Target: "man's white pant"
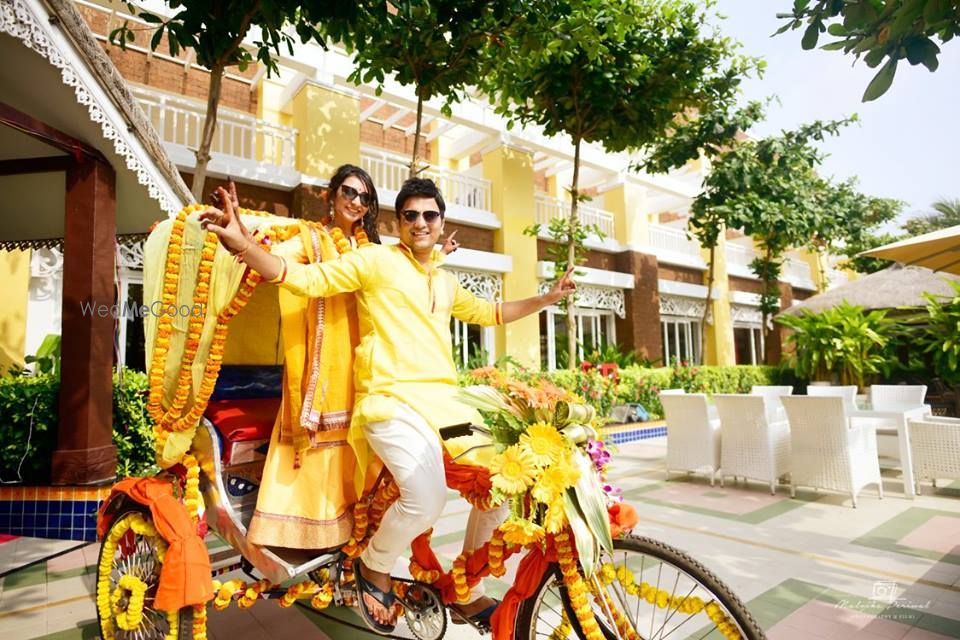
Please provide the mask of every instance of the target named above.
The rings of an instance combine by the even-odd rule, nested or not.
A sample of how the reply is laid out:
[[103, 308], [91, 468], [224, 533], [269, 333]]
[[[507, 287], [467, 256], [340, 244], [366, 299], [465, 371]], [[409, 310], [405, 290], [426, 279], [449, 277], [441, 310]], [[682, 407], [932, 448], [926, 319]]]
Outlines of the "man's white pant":
[[[364, 429], [369, 444], [392, 475], [400, 490], [399, 497], [384, 514], [381, 524], [361, 556], [362, 563], [374, 571], [389, 573], [415, 537], [432, 527], [439, 518], [447, 499], [447, 492], [442, 452], [439, 438], [421, 416], [404, 404], [392, 420], [370, 423]], [[504, 506], [485, 512], [475, 508], [471, 510], [465, 535], [463, 550], [470, 551], [485, 543], [505, 517], [508, 509]], [[470, 602], [483, 595], [482, 580], [471, 592]]]

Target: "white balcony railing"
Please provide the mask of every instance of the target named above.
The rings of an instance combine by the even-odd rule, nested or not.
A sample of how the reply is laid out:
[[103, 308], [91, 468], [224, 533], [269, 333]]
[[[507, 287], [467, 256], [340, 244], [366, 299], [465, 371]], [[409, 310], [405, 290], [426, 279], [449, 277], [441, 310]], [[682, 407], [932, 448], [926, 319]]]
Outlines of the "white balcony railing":
[[[542, 194], [536, 194], [535, 199], [536, 222], [546, 227], [553, 218], [566, 218], [570, 211], [570, 203], [563, 200]], [[600, 208], [582, 203], [578, 206], [578, 216], [581, 224], [596, 226], [603, 234], [605, 238], [613, 238], [615, 233], [613, 214]]]
[[656, 249], [664, 250], [687, 255], [700, 259], [700, 247], [698, 242], [694, 239], [688, 237], [685, 230], [661, 225], [650, 225], [649, 230], [649, 237], [650, 245]]
[[[442, 168], [431, 167], [421, 172], [420, 176], [434, 180], [437, 184], [447, 204], [454, 204], [485, 211], [490, 211], [491, 186], [488, 180], [465, 175]], [[376, 187], [398, 192], [409, 174], [409, 160], [388, 153], [365, 148], [361, 150], [361, 165], [371, 176]]]
[[750, 247], [744, 245], [732, 243], [728, 243], [726, 246], [728, 264], [732, 266], [737, 266], [750, 271], [750, 265], [758, 256], [757, 252]]
[[[296, 129], [271, 123], [246, 113], [220, 108], [218, 112], [217, 127], [213, 138], [211, 152], [230, 156], [287, 167], [293, 167], [298, 133]], [[140, 87], [133, 87], [132, 92], [154, 126], [163, 142], [183, 146], [194, 151], [199, 147], [206, 107], [202, 102], [165, 94]]]
[[799, 281], [805, 283], [812, 283], [813, 280], [810, 265], [805, 261], [792, 258], [788, 258], [784, 261], [783, 268], [783, 277], [790, 280]]

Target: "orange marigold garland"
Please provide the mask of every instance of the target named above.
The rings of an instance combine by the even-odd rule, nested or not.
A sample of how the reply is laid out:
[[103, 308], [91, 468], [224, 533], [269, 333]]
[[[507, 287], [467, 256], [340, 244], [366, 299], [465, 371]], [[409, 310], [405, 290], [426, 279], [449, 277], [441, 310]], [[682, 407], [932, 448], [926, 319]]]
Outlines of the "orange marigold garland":
[[462, 553], [454, 560], [451, 572], [451, 576], [453, 580], [457, 601], [460, 604], [468, 602], [470, 594], [470, 589], [467, 582], [466, 571], [466, 565], [469, 553]]
[[554, 536], [558, 556], [558, 560], [565, 585], [578, 621], [588, 640], [602, 640], [603, 636], [591, 609], [587, 596], [589, 590], [580, 573], [571, 545], [571, 536], [568, 529]]

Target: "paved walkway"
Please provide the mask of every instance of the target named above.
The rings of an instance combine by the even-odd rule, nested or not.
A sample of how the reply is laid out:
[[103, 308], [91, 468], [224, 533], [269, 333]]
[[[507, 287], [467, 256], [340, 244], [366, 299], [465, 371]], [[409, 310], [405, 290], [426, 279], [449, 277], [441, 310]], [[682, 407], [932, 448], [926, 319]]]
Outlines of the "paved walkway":
[[[934, 492], [926, 485], [923, 495], [912, 501], [902, 497], [902, 484], [893, 472], [886, 474], [882, 501], [870, 489], [861, 494], [858, 509], [851, 508], [849, 499], [832, 493], [801, 492], [795, 500], [784, 487], [774, 497], [759, 483], [710, 487], [704, 479], [678, 477], [666, 483], [662, 469], [665, 438], [623, 445], [611, 472], [612, 481], [621, 485], [642, 516], [637, 533], [662, 539], [691, 553], [729, 583], [754, 612], [772, 640], [808, 639], [909, 640], [960, 638], [960, 482]], [[97, 637], [95, 608], [92, 599], [97, 546], [65, 541], [0, 538], [0, 573], [65, 550], [62, 555], [5, 576], [0, 583], [0, 638], [61, 640]], [[268, 601], [249, 609], [210, 613], [209, 637], [215, 640], [349, 639], [365, 636], [355, 629], [298, 608], [285, 610]], [[468, 507], [452, 495], [447, 511], [435, 530], [434, 543], [447, 563], [458, 553]], [[475, 633], [452, 626], [447, 638], [472, 638]], [[496, 595], [504, 591], [507, 583], [491, 580], [487, 590]], [[340, 618], [354, 623], [358, 620], [350, 610], [335, 612]]]

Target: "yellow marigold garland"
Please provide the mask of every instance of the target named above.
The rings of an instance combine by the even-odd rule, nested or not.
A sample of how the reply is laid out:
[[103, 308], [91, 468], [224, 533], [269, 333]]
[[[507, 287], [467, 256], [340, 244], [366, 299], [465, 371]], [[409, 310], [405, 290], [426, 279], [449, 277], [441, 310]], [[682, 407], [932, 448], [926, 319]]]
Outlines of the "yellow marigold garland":
[[467, 560], [470, 554], [466, 552], [460, 554], [453, 562], [451, 574], [454, 584], [457, 602], [462, 604], [468, 602], [470, 594], [470, 590], [466, 576], [466, 566]]
[[[110, 579], [113, 569], [114, 558], [121, 539], [131, 529], [137, 534], [150, 539], [150, 544], [157, 554], [158, 560], [162, 563], [166, 554], [167, 544], [158, 534], [155, 527], [140, 514], [133, 514], [115, 523], [102, 543], [101, 561], [98, 567], [98, 578], [96, 590], [96, 606], [100, 615], [103, 640], [115, 640], [115, 630], [112, 622], [116, 616], [118, 626], [125, 625], [136, 629], [142, 621], [142, 610], [145, 597], [132, 598], [125, 612], [116, 612], [118, 601], [114, 599], [119, 588], [128, 588], [133, 595], [142, 583], [139, 578], [126, 574], [120, 577], [117, 590], [110, 591]], [[170, 628], [167, 640], [177, 640], [177, 631], [178, 611], [165, 612]], [[121, 618], [120, 613], [126, 613]]]
[[506, 568], [504, 563], [505, 549], [504, 533], [498, 528], [493, 533], [489, 542], [488, 553], [488, 565], [492, 576], [497, 577], [501, 577], [505, 574]]
[[740, 640], [742, 636], [735, 624], [731, 622], [720, 606], [714, 601], [706, 603], [700, 598], [696, 596], [676, 596], [667, 591], [645, 582], [637, 583], [633, 572], [625, 566], [616, 567], [611, 563], [605, 563], [601, 568], [599, 574], [600, 582], [605, 586], [617, 581], [622, 584], [626, 592], [662, 609], [671, 609], [687, 615], [695, 615], [703, 611], [727, 640]]
[[[145, 595], [148, 587], [139, 577], [129, 574], [125, 574], [120, 577], [117, 586], [111, 596], [111, 608], [118, 627], [125, 631], [132, 631], [138, 629], [143, 620], [143, 611]], [[126, 608], [121, 608], [120, 603], [126, 597], [128, 598]]]
[[603, 636], [593, 613], [587, 597], [589, 590], [582, 577], [578, 568], [576, 559], [573, 554], [569, 531], [565, 530], [554, 537], [558, 554], [558, 560], [566, 589], [576, 616], [582, 630], [586, 635], [587, 640], [602, 640]]
[[206, 630], [207, 618], [207, 608], [206, 604], [199, 604], [193, 606], [193, 621], [192, 630], [193, 640], [206, 640], [207, 638]]
[[573, 632], [573, 629], [565, 610], [561, 611], [562, 614], [561, 623], [553, 630], [547, 640], [567, 640]]

